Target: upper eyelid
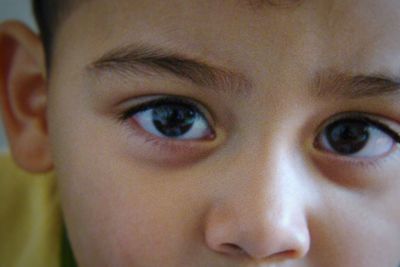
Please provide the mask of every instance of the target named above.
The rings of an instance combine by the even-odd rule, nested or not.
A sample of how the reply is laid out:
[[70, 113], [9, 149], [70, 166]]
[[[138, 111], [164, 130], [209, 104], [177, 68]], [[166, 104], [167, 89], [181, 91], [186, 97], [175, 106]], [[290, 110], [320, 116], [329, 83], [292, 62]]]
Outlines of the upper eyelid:
[[320, 132], [329, 125], [335, 122], [340, 120], [351, 119], [356, 119], [367, 121], [372, 123], [379, 122], [381, 123], [392, 130], [387, 124], [380, 121], [385, 121], [389, 120], [382, 116], [366, 112], [352, 111], [345, 111], [333, 115], [322, 121], [317, 128], [318, 132]]
[[362, 120], [382, 131], [386, 134], [393, 138], [395, 142], [400, 143], [400, 132], [394, 129], [383, 121], [390, 121], [382, 116], [368, 113], [360, 112], [349, 111], [351, 112], [342, 112], [331, 117], [320, 125], [317, 132], [319, 134], [329, 125], [337, 121], [348, 119]]
[[[196, 112], [200, 113], [200, 114], [207, 122], [211, 127], [215, 127], [215, 117], [208, 107], [199, 101], [186, 96], [164, 95], [155, 95], [153, 96], [147, 96], [148, 100], [143, 100], [138, 103], [133, 105], [132, 104], [130, 108], [126, 108], [122, 113], [120, 117], [121, 120], [125, 120], [136, 113], [153, 107], [157, 105], [162, 105], [163, 103], [172, 104], [179, 104], [186, 105], [194, 107]], [[140, 97], [137, 98], [140, 99]]]
[[144, 111], [149, 109], [167, 104], [176, 104], [189, 107], [201, 112], [199, 109], [197, 104], [193, 103], [188, 103], [187, 101], [183, 101], [174, 99], [164, 98], [159, 98], [161, 99], [156, 99], [141, 103], [136, 106], [131, 108], [131, 110], [136, 110], [136, 112], [139, 112]]

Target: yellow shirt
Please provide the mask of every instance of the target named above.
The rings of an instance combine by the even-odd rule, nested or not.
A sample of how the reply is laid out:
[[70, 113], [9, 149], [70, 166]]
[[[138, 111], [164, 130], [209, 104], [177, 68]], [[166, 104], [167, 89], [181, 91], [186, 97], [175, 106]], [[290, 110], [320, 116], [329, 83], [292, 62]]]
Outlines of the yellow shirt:
[[0, 154], [0, 267], [60, 267], [60, 256], [62, 229], [62, 224], [60, 208], [58, 196], [56, 189], [56, 182], [53, 174], [33, 175], [25, 172], [17, 167], [8, 155]]

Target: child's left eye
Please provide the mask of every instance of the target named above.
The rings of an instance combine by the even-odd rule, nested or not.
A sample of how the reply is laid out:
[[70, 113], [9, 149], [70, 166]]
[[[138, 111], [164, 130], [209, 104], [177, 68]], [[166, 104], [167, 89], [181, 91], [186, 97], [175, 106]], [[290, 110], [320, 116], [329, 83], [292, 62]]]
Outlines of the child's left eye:
[[394, 146], [399, 140], [399, 136], [393, 131], [386, 126], [376, 121], [374, 121], [365, 117], [352, 118], [351, 117], [337, 120], [327, 125], [319, 136], [316, 144], [318, 148], [328, 152], [344, 156], [356, 158], [374, 158], [383, 156], [391, 152]]
[[214, 135], [214, 132], [204, 114], [197, 108], [195, 104], [184, 102], [180, 99], [157, 99], [146, 103], [142, 104], [127, 113], [126, 117], [128, 117], [132, 120], [145, 131], [152, 135], [162, 138], [181, 140], [197, 140], [212, 139]]

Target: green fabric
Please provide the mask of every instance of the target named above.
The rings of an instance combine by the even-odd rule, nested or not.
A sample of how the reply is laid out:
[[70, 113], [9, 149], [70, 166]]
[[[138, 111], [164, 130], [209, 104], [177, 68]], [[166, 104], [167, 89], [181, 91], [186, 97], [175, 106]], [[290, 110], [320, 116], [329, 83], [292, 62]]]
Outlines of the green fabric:
[[53, 173], [43, 174], [31, 174], [22, 170], [17, 166], [9, 155], [0, 153], [0, 257], [0, 267], [77, 267], [71, 248], [62, 218], [55, 177]]
[[28, 173], [20, 169], [9, 156], [0, 153], [0, 263], [0, 267], [60, 267], [60, 262], [62, 227], [61, 215], [55, 177], [52, 173], [44, 174], [34, 174]]
[[61, 248], [62, 246], [62, 263], [61, 267], [76, 267], [78, 266], [74, 258], [73, 254], [69, 241], [65, 227], [64, 226], [63, 232], [62, 243]]

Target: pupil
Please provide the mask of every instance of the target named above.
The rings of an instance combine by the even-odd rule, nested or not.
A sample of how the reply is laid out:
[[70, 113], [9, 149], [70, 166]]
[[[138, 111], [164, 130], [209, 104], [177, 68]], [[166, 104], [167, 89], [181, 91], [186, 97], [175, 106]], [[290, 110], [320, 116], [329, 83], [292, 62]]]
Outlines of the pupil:
[[326, 130], [327, 138], [329, 143], [334, 150], [340, 154], [345, 155], [355, 154], [364, 148], [368, 141], [369, 137], [369, 124], [365, 122], [357, 120], [342, 120], [334, 123], [328, 126]]
[[153, 122], [158, 131], [159, 131], [164, 135], [171, 138], [175, 138], [185, 134], [191, 129], [195, 121], [196, 117], [196, 113], [192, 108], [180, 105], [164, 105], [153, 108], [152, 114]]

